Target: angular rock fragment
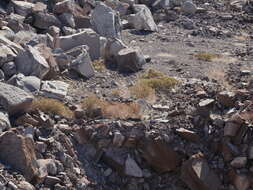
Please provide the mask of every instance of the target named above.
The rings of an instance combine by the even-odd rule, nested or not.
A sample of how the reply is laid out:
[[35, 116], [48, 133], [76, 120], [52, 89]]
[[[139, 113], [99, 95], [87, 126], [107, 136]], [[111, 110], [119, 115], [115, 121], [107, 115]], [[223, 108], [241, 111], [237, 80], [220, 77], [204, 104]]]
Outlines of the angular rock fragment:
[[27, 15], [32, 13], [32, 9], [34, 6], [34, 4], [26, 1], [13, 0], [15, 1], [12, 1], [12, 4], [14, 8], [15, 13], [16, 13], [22, 16], [27, 16]]
[[120, 50], [117, 55], [116, 58], [118, 70], [121, 72], [136, 72], [142, 69], [142, 66], [146, 63], [144, 55], [138, 50], [130, 48], [126, 48], [121, 50]]
[[142, 171], [135, 161], [136, 160], [133, 160], [129, 155], [125, 162], [125, 174], [129, 176], [136, 177], [143, 177], [143, 175]]
[[64, 99], [66, 97], [68, 90], [69, 84], [66, 83], [62, 81], [58, 81], [54, 80], [55, 81], [44, 81], [41, 88], [41, 93], [45, 96], [51, 98], [60, 99]]
[[125, 161], [127, 157], [127, 154], [125, 150], [118, 148], [110, 148], [106, 150], [103, 156], [103, 160], [112, 168], [121, 174], [124, 174], [125, 165]]
[[118, 39], [115, 39], [111, 40], [111, 39], [107, 41], [105, 49], [103, 56], [106, 61], [106, 62], [111, 63], [117, 64], [116, 63], [116, 56], [117, 56], [119, 51], [125, 48], [127, 48], [127, 47], [122, 41]]
[[5, 63], [9, 62], [14, 61], [15, 56], [16, 58], [16, 53], [14, 53], [12, 49], [7, 46], [3, 44], [0, 44], [0, 66], [1, 66]]
[[93, 30], [89, 29], [84, 29], [82, 32], [78, 33], [72, 35], [64, 36], [59, 37], [58, 42], [58, 47], [65, 51], [67, 51], [78, 46], [85, 45], [86, 45], [90, 48], [89, 52], [92, 60], [99, 59], [100, 55], [100, 39], [99, 35], [94, 32]]
[[92, 78], [90, 77], [94, 76], [95, 72], [93, 67], [92, 64], [90, 57], [87, 51], [88, 50], [83, 49], [81, 54], [74, 60], [70, 63], [70, 69], [74, 70], [76, 72], [82, 76], [88, 78]]
[[9, 131], [4, 133], [0, 136], [0, 158], [1, 162], [2, 162], [9, 165], [15, 170], [21, 172], [28, 181], [30, 181], [36, 177], [38, 173], [38, 168], [36, 162], [36, 158], [33, 141], [30, 139], [16, 134], [13, 132]]
[[24, 76], [24, 75], [20, 73], [16, 75], [15, 75], [11, 78], [8, 80], [8, 84], [10, 84], [18, 87], [22, 89], [27, 92], [35, 92], [40, 90], [41, 82], [42, 81], [38, 78], [34, 76]]
[[178, 166], [180, 164], [181, 160], [177, 152], [174, 151], [171, 146], [161, 141], [157, 140], [147, 140], [149, 141], [145, 141], [142, 148], [142, 155], [149, 164], [158, 172], [167, 172], [175, 170]]
[[21, 46], [13, 42], [8, 39], [3, 35], [0, 35], [0, 44], [2, 44], [12, 49], [13, 52], [14, 50], [14, 53], [19, 54], [17, 53], [22, 53], [24, 50]]
[[21, 113], [25, 112], [29, 107], [31, 104], [33, 100], [33, 96], [30, 94], [21, 89], [11, 85], [0, 82], [0, 104], [3, 108], [7, 110], [10, 115]]
[[50, 68], [47, 62], [43, 56], [42, 56], [38, 50], [30, 46], [28, 46], [27, 51], [23, 53], [18, 55], [15, 60], [16, 68], [17, 66], [17, 71], [22, 73], [26, 76], [36, 76], [40, 78], [41, 78], [45, 77], [48, 72], [49, 72]]
[[54, 15], [46, 13], [40, 12], [39, 12], [34, 15], [34, 19], [33, 26], [40, 29], [45, 30], [49, 28], [51, 26], [61, 26], [61, 23]]
[[75, 23], [74, 16], [72, 14], [68, 13], [64, 13], [60, 15], [59, 18], [62, 24], [62, 25], [70, 27], [75, 28], [76, 24]]
[[0, 133], [1, 133], [5, 130], [11, 128], [11, 123], [10, 125], [9, 117], [8, 113], [7, 113], [0, 111]]
[[156, 32], [158, 31], [158, 28], [155, 22], [154, 21], [152, 14], [148, 8], [147, 6], [143, 5], [134, 5], [134, 9], [136, 13], [137, 14], [130, 15], [128, 19], [129, 24], [133, 27], [138, 30], [144, 30]]
[[4, 63], [2, 67], [2, 69], [4, 72], [6, 77], [8, 77], [8, 78], [14, 75], [15, 73], [16, 75], [17, 69], [16, 71], [16, 66], [14, 62], [7, 62], [9, 63]]
[[99, 4], [98, 2], [92, 14], [91, 18], [91, 22], [93, 26], [95, 31], [99, 34], [105, 37], [112, 38], [116, 38], [120, 39], [121, 37], [121, 23], [119, 15], [112, 9], [104, 4], [105, 3], [100, 2]]
[[219, 190], [221, 184], [220, 180], [216, 174], [210, 169], [207, 162], [200, 153], [196, 155], [193, 155], [190, 159], [183, 163], [181, 170], [181, 176], [183, 180], [188, 186], [191, 190]]

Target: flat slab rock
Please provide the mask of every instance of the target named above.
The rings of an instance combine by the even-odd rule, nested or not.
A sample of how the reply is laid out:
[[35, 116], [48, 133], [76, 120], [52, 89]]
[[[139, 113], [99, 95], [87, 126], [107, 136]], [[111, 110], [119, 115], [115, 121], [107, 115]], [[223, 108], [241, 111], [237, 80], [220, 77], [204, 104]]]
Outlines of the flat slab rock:
[[54, 80], [56, 81], [44, 81], [42, 85], [41, 91], [43, 95], [50, 98], [63, 99], [64, 99], [67, 94], [68, 90], [69, 84], [66, 83], [62, 81], [58, 81]]
[[34, 98], [33, 95], [30, 94], [21, 89], [11, 85], [1, 82], [0, 83], [0, 106], [1, 106], [11, 115], [24, 112], [29, 108]]

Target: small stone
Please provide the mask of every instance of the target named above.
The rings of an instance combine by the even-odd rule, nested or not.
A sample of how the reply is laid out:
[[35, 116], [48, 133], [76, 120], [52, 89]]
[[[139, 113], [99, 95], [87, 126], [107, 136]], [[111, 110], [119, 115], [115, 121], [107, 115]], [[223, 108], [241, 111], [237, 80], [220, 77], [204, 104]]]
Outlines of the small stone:
[[186, 14], [191, 14], [191, 15], [195, 14], [197, 10], [197, 6], [190, 1], [187, 1], [183, 3], [181, 7], [182, 12], [184, 12]]
[[230, 164], [235, 168], [242, 168], [246, 166], [247, 162], [247, 157], [238, 157], [234, 158]]
[[112, 173], [112, 169], [110, 168], [106, 169], [104, 172], [104, 176], [107, 177], [111, 175]]

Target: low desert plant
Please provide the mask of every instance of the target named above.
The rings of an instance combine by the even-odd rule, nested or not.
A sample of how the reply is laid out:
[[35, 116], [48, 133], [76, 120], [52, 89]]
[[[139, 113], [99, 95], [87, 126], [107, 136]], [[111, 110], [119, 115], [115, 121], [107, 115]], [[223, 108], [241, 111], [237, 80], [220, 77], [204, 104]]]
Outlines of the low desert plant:
[[98, 115], [94, 114], [99, 108], [101, 112], [101, 116], [105, 118], [120, 119], [136, 118], [140, 118], [140, 107], [138, 104], [131, 102], [133, 103], [125, 103], [106, 101], [101, 99], [94, 95], [93, 95], [84, 99], [82, 103], [82, 107], [86, 110], [86, 115], [89, 117], [95, 117]]
[[61, 102], [57, 100], [48, 98], [39, 98], [35, 100], [34, 100], [31, 107], [32, 110], [38, 109], [48, 114], [53, 114], [62, 116], [68, 118], [72, 118], [73, 116], [73, 112], [66, 106]]
[[93, 64], [94, 69], [99, 72], [100, 72], [104, 71], [106, 67], [105, 66], [104, 61], [100, 59], [101, 60], [97, 60], [93, 61], [92, 66]]
[[194, 58], [195, 57], [200, 60], [204, 61], [208, 61], [209, 62], [213, 61], [213, 59], [220, 57], [218, 56], [220, 55], [211, 53], [203, 52], [199, 52], [201, 53], [194, 54]]
[[145, 99], [150, 97], [154, 97], [155, 95], [155, 90], [151, 87], [145, 83], [140, 82], [136, 82], [138, 83], [133, 86], [129, 88], [130, 93], [132, 97], [139, 99]]

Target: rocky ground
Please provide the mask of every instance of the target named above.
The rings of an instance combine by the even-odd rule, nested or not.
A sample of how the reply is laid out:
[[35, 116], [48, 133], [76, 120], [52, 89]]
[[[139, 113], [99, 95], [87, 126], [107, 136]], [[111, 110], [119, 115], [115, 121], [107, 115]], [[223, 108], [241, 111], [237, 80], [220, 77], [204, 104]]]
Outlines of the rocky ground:
[[200, 0], [107, 0], [103, 1], [83, 0], [1, 0], [0, 5], [0, 168], [0, 190], [153, 190], [253, 190], [253, 62], [253, 49], [252, 45], [253, 33], [253, 0], [222, 0], [218, 1]]

